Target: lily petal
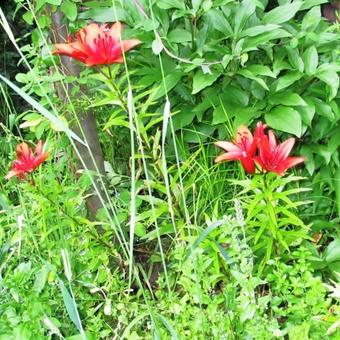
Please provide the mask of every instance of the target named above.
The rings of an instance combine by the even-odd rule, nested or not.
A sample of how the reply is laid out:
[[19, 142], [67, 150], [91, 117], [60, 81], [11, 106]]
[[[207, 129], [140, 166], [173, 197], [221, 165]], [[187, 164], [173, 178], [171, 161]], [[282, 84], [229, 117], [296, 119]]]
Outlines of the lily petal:
[[215, 161], [216, 163], [224, 161], [239, 160], [243, 157], [242, 153], [238, 151], [233, 151], [235, 152], [231, 152], [225, 153], [215, 158]]
[[219, 147], [226, 151], [230, 152], [231, 151], [240, 151], [240, 148], [234, 144], [230, 142], [222, 141], [217, 141], [219, 142], [215, 142], [214, 144]]

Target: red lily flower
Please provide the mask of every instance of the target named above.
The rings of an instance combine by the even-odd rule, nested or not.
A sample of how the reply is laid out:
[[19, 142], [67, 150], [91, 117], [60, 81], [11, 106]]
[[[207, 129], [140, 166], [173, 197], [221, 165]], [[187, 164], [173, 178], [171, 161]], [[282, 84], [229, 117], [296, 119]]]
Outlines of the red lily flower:
[[34, 154], [26, 143], [22, 143], [18, 145], [16, 151], [17, 155], [17, 159], [13, 163], [11, 169], [5, 178], [8, 179], [14, 176], [16, 176], [21, 179], [24, 179], [26, 174], [31, 172], [35, 170], [38, 166], [46, 160], [48, 156], [47, 152], [42, 153], [43, 144], [41, 140], [37, 143]]
[[286, 172], [286, 170], [300, 163], [304, 162], [305, 159], [302, 157], [288, 157], [290, 152], [293, 147], [295, 142], [295, 138], [290, 138], [279, 145], [273, 132], [269, 130], [268, 135], [263, 135], [259, 142], [258, 148], [259, 150], [259, 156], [254, 157], [255, 162], [261, 166], [263, 170], [276, 173], [281, 176]]
[[76, 42], [69, 38], [69, 43], [56, 44], [55, 46], [56, 50], [52, 54], [65, 55], [71, 57], [90, 66], [118, 63], [123, 63], [123, 58], [122, 54], [140, 43], [140, 41], [136, 39], [121, 41], [120, 39], [122, 27], [121, 22], [117, 22], [110, 27], [106, 24], [99, 25], [94, 23], [90, 24], [76, 33]]
[[254, 137], [246, 126], [240, 126], [237, 131], [236, 141], [232, 142], [220, 141], [214, 144], [227, 152], [219, 156], [214, 161], [217, 162], [235, 160], [240, 160], [246, 172], [251, 174], [255, 172], [255, 166], [254, 159], [259, 138], [264, 134], [264, 127], [262, 123], [257, 125]]

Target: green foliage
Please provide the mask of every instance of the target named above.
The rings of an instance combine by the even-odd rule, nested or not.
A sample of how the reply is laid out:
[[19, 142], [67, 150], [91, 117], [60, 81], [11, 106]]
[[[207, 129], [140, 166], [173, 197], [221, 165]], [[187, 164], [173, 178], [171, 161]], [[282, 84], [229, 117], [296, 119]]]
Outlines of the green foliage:
[[[26, 70], [18, 70], [15, 78], [1, 75], [1, 95], [7, 111], [0, 137], [0, 173], [5, 177], [19, 140], [46, 139], [50, 155], [48, 161], [23, 181], [15, 179], [0, 182], [0, 339], [106, 339], [110, 338], [135, 339], [238, 339], [318, 339], [339, 337], [339, 290], [337, 282], [339, 278], [339, 233], [337, 229], [340, 208], [338, 76], [339, 24], [331, 25], [322, 18], [321, 0], [293, 1], [216, 0], [168, 1], [128, 0], [124, 1], [40, 0], [31, 2], [16, 0], [17, 10], [25, 11], [22, 18], [30, 28], [29, 43], [19, 44]], [[263, 120], [273, 129], [298, 137], [297, 152], [307, 157], [304, 177], [256, 174], [248, 180], [237, 165], [213, 166], [216, 151], [211, 141], [232, 138], [237, 126]], [[143, 43], [125, 55], [126, 64], [83, 69], [77, 78], [64, 74], [57, 57], [51, 55], [51, 14], [60, 11], [71, 35], [89, 22], [124, 22], [123, 39], [138, 38]], [[91, 172], [77, 169], [69, 141], [88, 142], [72, 130], [82, 110], [92, 111], [96, 118], [97, 128], [104, 154], [106, 178], [103, 182], [106, 206], [94, 217], [89, 218], [85, 200], [91, 195]], [[12, 111], [5, 83], [30, 105], [17, 114]], [[1, 23], [12, 43], [16, 41], [2, 16]], [[70, 87], [70, 98], [60, 98], [58, 89]], [[322, 238], [315, 242], [315, 233]]]
[[294, 201], [289, 197], [305, 190], [302, 188], [295, 188], [287, 189], [286, 186], [290, 183], [297, 181], [302, 178], [291, 176], [284, 178], [270, 173], [268, 174], [254, 176], [252, 180], [234, 181], [234, 183], [243, 187], [243, 190], [238, 194], [243, 201], [247, 212], [246, 221], [248, 234], [255, 252], [263, 259], [259, 266], [259, 273], [261, 273], [268, 261], [274, 255], [279, 256], [287, 251], [289, 252], [291, 246], [297, 245], [303, 241], [307, 236], [308, 228], [304, 223], [296, 214], [296, 208], [309, 202]]

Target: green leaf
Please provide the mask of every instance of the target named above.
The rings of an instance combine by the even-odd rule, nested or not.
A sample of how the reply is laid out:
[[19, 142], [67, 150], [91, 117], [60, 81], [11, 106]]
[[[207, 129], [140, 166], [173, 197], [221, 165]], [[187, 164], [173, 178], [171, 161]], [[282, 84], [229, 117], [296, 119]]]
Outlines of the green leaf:
[[238, 73], [239, 74], [247, 78], [251, 79], [255, 81], [262, 87], [266, 90], [269, 91], [269, 89], [264, 80], [260, 78], [255, 76], [247, 69], [242, 69], [244, 70], [239, 70]]
[[234, 18], [234, 34], [238, 35], [238, 32], [242, 30], [249, 17], [255, 12], [256, 7], [253, 1], [251, 0], [243, 0], [241, 4], [237, 7], [237, 10]]
[[2, 210], [6, 210], [7, 211], [9, 209], [10, 203], [9, 199], [7, 197], [4, 193], [0, 193], [0, 206]]
[[102, 23], [110, 22], [115, 21], [126, 21], [126, 16], [125, 12], [121, 9], [119, 8], [115, 11], [113, 7], [104, 7], [100, 8], [92, 8], [86, 11], [82, 12], [79, 13], [78, 18], [81, 19], [88, 19]]
[[337, 73], [338, 70], [336, 66], [332, 64], [322, 64], [318, 69], [315, 75], [318, 78], [329, 86], [330, 90], [329, 96], [329, 100], [333, 99], [337, 94], [339, 86], [339, 77]]
[[184, 1], [178, 0], [157, 0], [157, 6], [162, 9], [173, 9], [171, 8], [183, 9], [183, 10], [185, 9], [185, 5]]
[[304, 100], [307, 105], [297, 107], [296, 110], [300, 113], [303, 123], [310, 127], [311, 127], [311, 123], [314, 117], [315, 113], [315, 106], [311, 100], [307, 98], [304, 98]]
[[286, 47], [288, 54], [288, 58], [291, 65], [297, 70], [302, 73], [304, 70], [304, 64], [302, 58], [300, 57], [299, 52], [297, 48], [287, 47]]
[[266, 76], [274, 78], [276, 78], [275, 74], [273, 73], [269, 67], [269, 66], [257, 64], [254, 64], [247, 66], [247, 70], [248, 70], [253, 73], [253, 75], [257, 76], [258, 75]]
[[301, 136], [302, 129], [301, 118], [298, 112], [292, 108], [283, 106], [278, 106], [269, 112], [270, 113], [265, 114], [265, 121], [271, 128], [293, 134], [299, 137]]
[[192, 37], [191, 33], [183, 29], [175, 29], [169, 32], [168, 37], [167, 37], [170, 42], [175, 43], [181, 43], [191, 41]]
[[269, 97], [269, 101], [270, 103], [275, 105], [280, 104], [288, 106], [305, 106], [307, 105], [305, 101], [297, 94], [292, 92], [281, 92], [283, 93], [278, 93], [273, 95]]
[[44, 2], [52, 5], [59, 6], [62, 2], [62, 0], [44, 0]]
[[59, 284], [63, 298], [64, 303], [69, 316], [72, 321], [78, 330], [79, 332], [83, 332], [82, 326], [80, 320], [79, 314], [77, 308], [76, 303], [65, 286], [62, 280], [59, 280]]
[[339, 216], [340, 214], [340, 168], [338, 167], [335, 172], [334, 185], [336, 196], [337, 211]]
[[340, 239], [335, 239], [328, 245], [325, 251], [324, 256], [325, 261], [329, 263], [331, 262], [340, 261]]
[[311, 76], [315, 74], [318, 64], [318, 53], [316, 48], [313, 44], [311, 47], [307, 48], [302, 57], [304, 62], [305, 67], [305, 71], [307, 75]]
[[328, 0], [304, 0], [302, 6], [301, 5], [300, 10], [305, 10], [321, 4], [329, 2]]
[[176, 73], [171, 73], [165, 76], [164, 80], [165, 84], [165, 88], [163, 81], [160, 86], [157, 90], [157, 91], [152, 94], [151, 96], [153, 100], [159, 99], [159, 98], [163, 96], [168, 92], [175, 87], [182, 77], [182, 74], [180, 73], [174, 72]]
[[251, 27], [244, 30], [240, 32], [239, 37], [239, 38], [246, 37], [251, 37], [259, 35], [263, 33], [270, 32], [279, 28], [281, 27], [278, 25], [273, 24], [269, 24], [267, 25], [260, 25]]
[[280, 24], [288, 21], [294, 17], [295, 15], [299, 10], [303, 3], [302, 1], [295, 1], [295, 2], [281, 6], [276, 7], [272, 10], [266, 13], [263, 18], [263, 22], [267, 24]]
[[48, 274], [49, 273], [51, 268], [49, 265], [46, 264], [42, 266], [42, 267], [36, 274], [36, 278], [34, 282], [33, 289], [36, 293], [40, 294], [43, 289], [45, 286], [47, 280]]
[[225, 111], [225, 109], [221, 106], [219, 106], [215, 108], [213, 112], [213, 119], [212, 124], [215, 125], [219, 124], [224, 123], [227, 121], [228, 121], [228, 115]]
[[256, 50], [259, 45], [264, 44], [268, 44], [269, 41], [274, 39], [278, 39], [291, 36], [291, 34], [285, 30], [281, 29], [275, 29], [275, 30], [258, 35], [254, 37], [246, 38], [242, 48], [244, 52], [245, 51]]
[[192, 94], [195, 94], [199, 92], [205, 88], [213, 84], [217, 79], [220, 75], [219, 73], [208, 74], [204, 74], [202, 70], [198, 70], [195, 74], [193, 78], [193, 89]]
[[208, 19], [209, 18], [212, 25], [215, 29], [225, 34], [226, 36], [227, 37], [233, 34], [233, 31], [229, 23], [222, 13], [222, 12], [216, 9], [212, 9], [207, 12]]
[[278, 81], [277, 85], [276, 90], [279, 91], [291, 85], [301, 78], [304, 75], [297, 71], [292, 71], [290, 72], [289, 72], [285, 75], [279, 78]]
[[61, 10], [68, 19], [68, 20], [73, 21], [77, 18], [77, 5], [73, 2], [69, 0], [64, 0], [60, 8]]
[[334, 122], [336, 118], [334, 114], [330, 105], [319, 99], [315, 97], [312, 97], [311, 99], [315, 105], [316, 111], [317, 114], [326, 117], [329, 121]]
[[69, 138], [72, 138], [81, 144], [85, 146], [87, 145], [73, 132], [73, 131], [69, 129], [65, 123], [65, 121], [60, 118], [61, 117], [56, 116], [51, 113], [39, 103], [34, 99], [23, 91], [9, 80], [4, 77], [0, 74], [0, 79], [1, 79], [9, 86], [28, 103], [31, 105], [46, 118], [53, 124], [58, 127], [59, 131], [64, 131]]

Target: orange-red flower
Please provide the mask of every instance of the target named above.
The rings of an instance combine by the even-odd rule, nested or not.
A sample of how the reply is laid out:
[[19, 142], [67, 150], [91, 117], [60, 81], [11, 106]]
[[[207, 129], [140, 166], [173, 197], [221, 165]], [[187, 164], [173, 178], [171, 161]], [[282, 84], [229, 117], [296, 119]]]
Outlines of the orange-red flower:
[[251, 174], [255, 172], [255, 164], [258, 164], [264, 172], [273, 172], [282, 175], [290, 168], [304, 161], [304, 157], [289, 157], [289, 154], [293, 147], [295, 142], [295, 138], [291, 138], [280, 144], [277, 143], [276, 138], [273, 132], [269, 131], [267, 136], [265, 133], [266, 126], [260, 122], [257, 124], [254, 136], [252, 134], [246, 126], [240, 126], [237, 131], [236, 141], [232, 142], [219, 141], [214, 144], [228, 152], [218, 156], [215, 160], [215, 162], [234, 160], [240, 160], [246, 172]]
[[259, 151], [259, 155], [254, 157], [255, 162], [260, 165], [263, 170], [276, 173], [279, 175], [283, 175], [288, 169], [300, 163], [304, 162], [304, 157], [289, 157], [289, 154], [293, 147], [295, 143], [295, 138], [290, 138], [279, 145], [273, 132], [269, 130], [268, 135], [263, 135], [259, 142], [258, 147]]
[[24, 179], [26, 174], [31, 172], [35, 170], [38, 166], [46, 160], [48, 156], [47, 152], [42, 153], [43, 144], [41, 140], [37, 143], [34, 154], [26, 143], [22, 143], [18, 145], [16, 151], [17, 155], [17, 159], [13, 163], [11, 169], [5, 178], [8, 179], [14, 176], [16, 176], [21, 179]]
[[227, 152], [219, 156], [215, 159], [215, 163], [216, 162], [235, 160], [240, 160], [244, 168], [247, 172], [251, 174], [255, 172], [255, 165], [254, 158], [256, 151], [258, 140], [263, 133], [264, 127], [262, 124], [258, 124], [255, 133], [254, 137], [246, 126], [240, 126], [237, 131], [236, 141], [232, 142], [220, 141], [214, 144]]
[[121, 41], [121, 34], [122, 26], [120, 22], [117, 22], [110, 27], [106, 24], [99, 25], [94, 23], [90, 24], [76, 33], [76, 40], [74, 41], [69, 37], [69, 43], [56, 44], [54, 54], [64, 55], [69, 56], [89, 66], [103, 65], [117, 63], [123, 63], [123, 52], [126, 52], [140, 43], [139, 39], [134, 39]]

